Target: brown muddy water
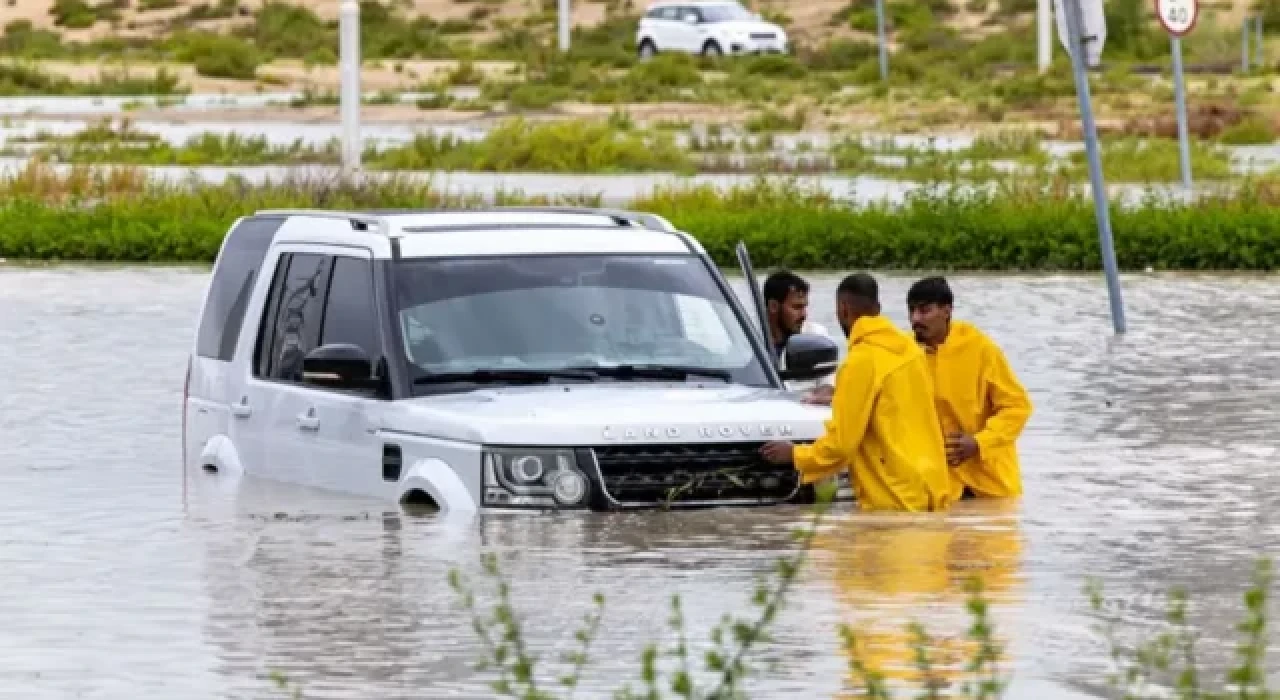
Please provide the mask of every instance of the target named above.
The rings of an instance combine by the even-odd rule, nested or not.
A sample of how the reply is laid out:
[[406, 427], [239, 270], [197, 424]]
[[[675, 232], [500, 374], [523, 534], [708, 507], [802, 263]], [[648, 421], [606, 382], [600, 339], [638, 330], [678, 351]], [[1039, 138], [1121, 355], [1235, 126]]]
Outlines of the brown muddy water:
[[[487, 677], [471, 669], [480, 647], [445, 580], [450, 567], [459, 566], [488, 594], [480, 573], [481, 553], [496, 552], [514, 579], [514, 597], [534, 651], [550, 659], [565, 651], [594, 591], [605, 593], [608, 609], [580, 697], [607, 697], [624, 681], [638, 682], [640, 650], [648, 640], [665, 640], [669, 595], [683, 595], [692, 642], [702, 650], [708, 629], [727, 611], [743, 610], [755, 577], [791, 548], [790, 530], [806, 521], [800, 510], [740, 510], [586, 517], [486, 517], [451, 523], [361, 500], [252, 481], [233, 484], [193, 480], [185, 504], [179, 462], [181, 384], [192, 327], [206, 282], [205, 270], [58, 267], [43, 269], [0, 268], [0, 340], [8, 361], [0, 380], [0, 592], [0, 687], [7, 698], [278, 698], [267, 675], [277, 669], [297, 682], [308, 699], [488, 697]], [[1010, 698], [1104, 697], [1108, 654], [1082, 589], [1087, 575], [1100, 577], [1127, 629], [1149, 633], [1163, 615], [1163, 592], [1175, 584], [1189, 588], [1204, 635], [1202, 659], [1214, 671], [1230, 663], [1240, 602], [1255, 556], [1274, 552], [1280, 531], [1275, 424], [1280, 343], [1269, 322], [1280, 299], [1280, 282], [1256, 277], [1135, 276], [1124, 281], [1131, 333], [1113, 340], [1100, 277], [955, 277], [961, 316], [976, 321], [1001, 343], [1032, 394], [1036, 411], [1020, 443], [1027, 495], [1012, 509], [966, 504], [948, 517], [884, 521], [837, 512], [823, 532], [770, 644], [755, 658], [764, 668], [749, 685], [754, 698], [832, 697], [849, 678], [835, 625], [858, 623], [881, 661], [908, 665], [903, 625], [917, 618], [936, 636], [958, 635], [965, 627], [962, 582], [973, 571], [986, 574], [999, 637], [1008, 644], [1014, 682]], [[833, 275], [815, 275], [814, 313], [833, 330]], [[907, 277], [882, 277], [886, 313], [901, 325]]]

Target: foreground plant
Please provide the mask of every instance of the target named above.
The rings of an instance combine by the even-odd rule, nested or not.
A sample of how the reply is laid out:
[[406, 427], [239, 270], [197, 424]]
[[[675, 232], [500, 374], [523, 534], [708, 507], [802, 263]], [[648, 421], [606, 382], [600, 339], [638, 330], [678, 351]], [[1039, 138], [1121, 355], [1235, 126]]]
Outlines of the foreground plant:
[[[794, 533], [799, 545], [796, 554], [777, 560], [771, 576], [760, 578], [752, 598], [753, 616], [738, 618], [727, 614], [710, 632], [711, 649], [702, 656], [702, 674], [695, 673], [688, 642], [680, 595], [672, 595], [668, 623], [677, 642], [665, 649], [654, 643], [647, 644], [641, 655], [641, 692], [634, 691], [629, 682], [613, 694], [618, 698], [656, 700], [668, 692], [684, 699], [726, 700], [746, 697], [742, 685], [751, 670], [750, 655], [760, 645], [770, 640], [767, 631], [776, 619], [807, 557], [818, 528], [835, 496], [835, 484], [824, 484], [819, 486], [812, 523]], [[472, 625], [484, 648], [485, 657], [477, 668], [497, 671], [498, 677], [491, 686], [495, 693], [525, 700], [547, 700], [561, 697], [545, 684], [537, 669], [541, 660], [527, 649], [519, 619], [510, 603], [510, 587], [499, 568], [493, 554], [484, 557], [484, 571], [496, 580], [497, 601], [489, 614], [478, 611], [475, 596], [457, 569], [450, 570], [449, 581], [472, 618]], [[570, 698], [578, 687], [603, 613], [604, 597], [597, 593], [593, 598], [593, 608], [575, 635], [580, 648], [563, 659], [568, 668], [554, 685], [566, 690]], [[661, 658], [673, 659], [677, 669], [668, 676], [657, 667]]]
[[[1102, 631], [1111, 648], [1111, 657], [1118, 670], [1110, 678], [1111, 685], [1122, 693], [1124, 698], [1168, 698], [1170, 687], [1179, 700], [1264, 700], [1280, 697], [1280, 693], [1268, 691], [1265, 659], [1269, 641], [1267, 622], [1269, 593], [1273, 580], [1273, 567], [1270, 558], [1263, 558], [1256, 563], [1252, 585], [1243, 596], [1245, 616], [1234, 628], [1241, 635], [1236, 647], [1236, 664], [1226, 671], [1223, 688], [1216, 690], [1206, 689], [1197, 651], [1198, 633], [1190, 623], [1188, 595], [1180, 586], [1171, 590], [1165, 620], [1167, 629], [1148, 641], [1126, 650], [1119, 641], [1114, 619], [1107, 619], [1102, 626]], [[1092, 608], [1101, 615], [1104, 608], [1101, 585], [1097, 581], [1090, 581], [1087, 590]]]

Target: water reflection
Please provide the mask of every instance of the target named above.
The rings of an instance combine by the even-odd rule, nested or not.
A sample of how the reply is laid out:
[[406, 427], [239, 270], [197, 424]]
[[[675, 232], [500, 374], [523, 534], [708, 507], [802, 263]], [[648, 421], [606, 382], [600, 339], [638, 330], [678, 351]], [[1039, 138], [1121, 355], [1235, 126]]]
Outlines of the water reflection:
[[966, 584], [973, 576], [981, 580], [996, 628], [996, 643], [1006, 647], [1009, 630], [998, 623], [1023, 600], [1022, 550], [1024, 546], [1018, 500], [963, 502], [951, 516], [853, 516], [842, 518], [815, 539], [815, 565], [830, 577], [840, 604], [840, 618], [856, 634], [853, 653], [846, 652], [851, 665], [849, 682], [860, 688], [865, 680], [851, 668], [855, 659], [871, 672], [879, 674], [891, 685], [919, 688], [925, 678], [917, 664], [915, 638], [908, 627], [912, 622], [921, 624], [930, 641], [923, 649], [930, 659], [929, 676], [954, 690], [980, 678], [964, 671], [980, 646], [968, 636], [972, 620], [965, 615]]

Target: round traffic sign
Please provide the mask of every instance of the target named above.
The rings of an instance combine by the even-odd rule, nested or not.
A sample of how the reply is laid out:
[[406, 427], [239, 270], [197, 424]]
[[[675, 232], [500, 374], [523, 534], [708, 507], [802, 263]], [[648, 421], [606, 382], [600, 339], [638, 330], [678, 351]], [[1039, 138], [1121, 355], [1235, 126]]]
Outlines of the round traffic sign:
[[1158, 20], [1166, 31], [1170, 34], [1179, 37], [1184, 36], [1192, 30], [1197, 22], [1199, 6], [1198, 0], [1155, 0], [1155, 8]]

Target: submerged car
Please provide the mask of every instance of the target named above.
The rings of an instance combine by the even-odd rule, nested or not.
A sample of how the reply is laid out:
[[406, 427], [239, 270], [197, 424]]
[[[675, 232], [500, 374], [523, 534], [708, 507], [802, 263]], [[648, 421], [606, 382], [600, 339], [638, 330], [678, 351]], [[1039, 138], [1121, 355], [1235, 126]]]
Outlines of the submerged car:
[[346, 212], [301, 210], [262, 211], [234, 222], [217, 256], [188, 364], [183, 411], [185, 476], [244, 474], [391, 501], [428, 503], [448, 512], [484, 509], [613, 509], [798, 503], [813, 497], [791, 466], [768, 465], [757, 454], [762, 442], [779, 437], [807, 443], [820, 436], [829, 409], [801, 403], [783, 380], [821, 377], [835, 370], [840, 349], [826, 336], [794, 335], [785, 350], [787, 371], [779, 371], [762, 335], [764, 307], [744, 245], [737, 248], [752, 294], [755, 322], [699, 242], [657, 215], [601, 209], [497, 208], [478, 210]]

